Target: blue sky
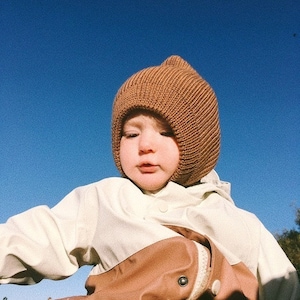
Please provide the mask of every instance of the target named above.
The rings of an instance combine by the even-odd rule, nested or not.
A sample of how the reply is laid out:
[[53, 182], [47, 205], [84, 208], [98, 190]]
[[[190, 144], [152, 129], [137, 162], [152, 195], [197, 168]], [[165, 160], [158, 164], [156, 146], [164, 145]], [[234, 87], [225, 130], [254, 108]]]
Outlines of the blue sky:
[[[7, 1], [0, 2], [0, 141], [0, 222], [5, 222], [8, 217], [40, 204], [53, 206], [75, 187], [111, 176], [119, 176], [112, 159], [110, 137], [111, 108], [114, 95], [127, 77], [144, 67], [159, 64], [171, 54], [181, 55], [212, 85], [218, 97], [222, 130], [222, 152], [216, 169], [222, 179], [232, 183], [232, 195], [237, 205], [256, 214], [272, 233], [294, 226], [294, 206], [300, 206], [300, 11], [300, 2], [296, 0], [260, 1], [229, 0], [153, 1], [76, 1]], [[0, 299], [6, 295], [9, 299], [44, 299], [84, 293], [84, 283], [88, 268], [84, 268], [72, 278], [61, 282], [45, 281], [33, 287], [0, 286]]]

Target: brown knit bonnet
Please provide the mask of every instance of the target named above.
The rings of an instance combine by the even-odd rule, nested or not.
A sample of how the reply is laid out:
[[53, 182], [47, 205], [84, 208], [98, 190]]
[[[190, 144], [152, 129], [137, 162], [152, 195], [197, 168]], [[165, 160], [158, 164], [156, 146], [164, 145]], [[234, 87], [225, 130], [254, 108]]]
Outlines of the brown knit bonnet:
[[125, 176], [120, 163], [120, 143], [124, 118], [132, 111], [138, 109], [143, 109], [155, 112], [164, 118], [170, 125], [175, 135], [178, 145], [180, 153], [180, 161], [177, 169], [170, 180], [178, 183], [184, 186], [189, 186], [197, 182], [211, 171], [215, 166], [219, 155], [220, 147], [220, 132], [217, 100], [214, 92], [207, 82], [184, 60], [178, 56], [172, 56], [168, 58], [159, 66], [150, 67], [142, 70], [131, 76], [120, 88], [115, 98], [113, 106], [112, 125], [112, 147], [115, 163], [120, 172]]

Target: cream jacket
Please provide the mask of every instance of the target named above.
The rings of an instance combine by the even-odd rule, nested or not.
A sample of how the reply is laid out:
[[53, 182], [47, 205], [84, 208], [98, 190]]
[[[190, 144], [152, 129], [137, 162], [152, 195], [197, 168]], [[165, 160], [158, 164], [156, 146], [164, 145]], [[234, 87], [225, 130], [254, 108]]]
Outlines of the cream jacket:
[[295, 270], [274, 238], [254, 215], [236, 207], [229, 194], [228, 184], [220, 181], [215, 177], [207, 182], [187, 188], [171, 182], [157, 194], [145, 194], [126, 178], [110, 178], [75, 189], [52, 209], [45, 206], [36, 207], [11, 218], [4, 224], [0, 224], [0, 284], [8, 283], [29, 284], [36, 283], [44, 278], [61, 279], [72, 275], [82, 265], [94, 265], [90, 275], [101, 274], [108, 271], [138, 251], [162, 240], [179, 236], [180, 235], [166, 226], [178, 226], [190, 229], [209, 237], [226, 258], [231, 265], [243, 262], [260, 282], [260, 299], [278, 300], [300, 299], [299, 284]]

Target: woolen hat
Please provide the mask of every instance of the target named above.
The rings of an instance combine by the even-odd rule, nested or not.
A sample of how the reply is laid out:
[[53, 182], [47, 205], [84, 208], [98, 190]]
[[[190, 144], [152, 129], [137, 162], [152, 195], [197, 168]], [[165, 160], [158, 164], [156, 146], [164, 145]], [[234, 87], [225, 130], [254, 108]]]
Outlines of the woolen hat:
[[124, 120], [129, 113], [138, 109], [146, 110], [154, 112], [164, 118], [172, 128], [178, 144], [180, 154], [179, 165], [170, 180], [178, 183], [184, 186], [189, 186], [199, 182], [201, 178], [208, 174], [215, 167], [220, 151], [220, 131], [217, 99], [214, 92], [210, 86], [188, 63], [179, 56], [173, 55], [168, 58], [160, 65], [147, 68], [140, 71], [130, 77], [120, 88], [114, 100], [112, 118], [112, 147], [115, 163], [121, 174], [125, 176], [120, 163], [120, 142], [122, 135], [122, 128]]

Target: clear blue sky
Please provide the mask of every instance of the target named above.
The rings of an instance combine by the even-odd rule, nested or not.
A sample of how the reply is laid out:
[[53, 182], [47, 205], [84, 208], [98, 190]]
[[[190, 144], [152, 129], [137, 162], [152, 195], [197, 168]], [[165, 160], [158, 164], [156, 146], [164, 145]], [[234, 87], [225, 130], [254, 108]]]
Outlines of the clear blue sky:
[[[111, 107], [114, 96], [123, 81], [133, 73], [147, 66], [160, 64], [168, 55], [178, 54], [188, 61], [213, 87], [218, 97], [222, 130], [222, 152], [217, 167], [220, 177], [232, 183], [232, 195], [237, 205], [256, 214], [272, 233], [294, 226], [294, 209], [291, 205], [300, 206], [300, 4], [298, 0], [258, 1], [235, 0], [147, 1], [76, 1], [12, 1], [0, 1], [0, 93], [0, 222], [5, 222], [8, 217], [39, 204], [54, 205], [74, 188], [110, 176], [118, 176], [111, 154], [110, 133]], [[84, 268], [74, 278], [59, 282], [45, 282], [33, 287], [0, 286], [0, 299], [7, 295], [8, 300], [31, 299], [44, 299], [84, 293], [84, 282], [88, 269]]]

